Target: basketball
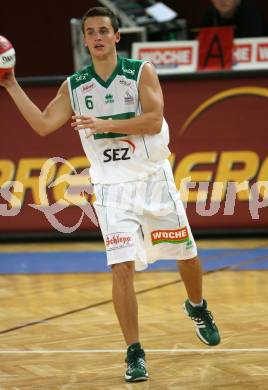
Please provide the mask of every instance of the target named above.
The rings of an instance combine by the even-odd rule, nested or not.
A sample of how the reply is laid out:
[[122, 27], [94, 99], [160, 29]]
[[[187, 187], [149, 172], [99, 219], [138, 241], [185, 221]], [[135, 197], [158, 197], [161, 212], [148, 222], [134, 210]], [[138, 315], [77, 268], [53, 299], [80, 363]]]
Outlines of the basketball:
[[11, 72], [14, 67], [15, 63], [15, 51], [12, 45], [5, 37], [0, 35], [0, 77], [1, 79], [5, 78], [6, 75]]

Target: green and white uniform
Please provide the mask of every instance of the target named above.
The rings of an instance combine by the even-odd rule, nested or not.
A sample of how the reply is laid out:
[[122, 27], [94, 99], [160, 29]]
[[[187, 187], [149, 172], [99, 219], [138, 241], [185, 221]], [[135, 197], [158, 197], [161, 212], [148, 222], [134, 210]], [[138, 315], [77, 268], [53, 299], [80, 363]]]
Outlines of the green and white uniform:
[[[157, 171], [163, 164], [163, 160], [169, 156], [170, 152], [168, 148], [169, 136], [169, 131], [166, 121], [163, 120], [162, 129], [160, 133], [152, 135], [131, 135], [112, 133], [95, 134], [87, 138], [87, 130], [79, 130], [81, 140], [85, 153], [91, 164], [90, 173], [92, 183], [108, 184], [139, 180], [148, 176]], [[142, 68], [146, 62], [118, 57], [118, 65], [108, 80], [104, 81], [96, 74], [93, 66], [89, 66], [83, 70], [74, 74], [68, 78], [69, 91], [74, 112], [78, 115], [93, 116], [103, 119], [128, 119], [141, 114], [138, 86]]]
[[[106, 246], [108, 265], [135, 260], [135, 270], [143, 270], [151, 263], [159, 259], [190, 259], [197, 255], [196, 247], [187, 218], [175, 184], [170, 164], [167, 158], [170, 153], [168, 146], [169, 138], [169, 131], [167, 123], [164, 119], [160, 133], [152, 135], [129, 135], [114, 133], [95, 134], [87, 137], [88, 130], [80, 130], [79, 133], [85, 153], [91, 163], [90, 174], [96, 197], [94, 204]], [[94, 67], [90, 66], [68, 78], [69, 90], [74, 112], [79, 115], [94, 116], [103, 119], [128, 119], [141, 114], [138, 85], [144, 61], [133, 60], [119, 57], [117, 66], [113, 73], [107, 81], [103, 81], [94, 71]]]

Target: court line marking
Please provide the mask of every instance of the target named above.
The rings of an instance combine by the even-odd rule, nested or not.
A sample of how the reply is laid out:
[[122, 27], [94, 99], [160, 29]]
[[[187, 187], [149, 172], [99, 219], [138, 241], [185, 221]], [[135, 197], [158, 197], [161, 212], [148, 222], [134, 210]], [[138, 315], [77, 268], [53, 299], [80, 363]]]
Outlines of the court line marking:
[[[146, 352], [151, 353], [234, 353], [255, 352], [261, 352], [268, 353], [268, 348], [224, 348], [222, 349], [145, 349]], [[0, 350], [0, 354], [45, 354], [76, 353], [86, 353], [90, 354], [99, 353], [125, 353], [127, 349], [83, 349], [81, 350], [77, 349], [72, 350]]]

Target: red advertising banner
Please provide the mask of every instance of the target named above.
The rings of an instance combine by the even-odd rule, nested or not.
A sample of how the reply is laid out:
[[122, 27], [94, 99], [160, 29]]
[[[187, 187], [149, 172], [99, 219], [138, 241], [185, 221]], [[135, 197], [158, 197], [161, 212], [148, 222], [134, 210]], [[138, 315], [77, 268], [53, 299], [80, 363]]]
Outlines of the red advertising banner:
[[[221, 229], [268, 228], [268, 165], [266, 113], [268, 109], [268, 82], [265, 77], [235, 79], [165, 80], [161, 81], [165, 98], [165, 116], [170, 126], [171, 139], [170, 148], [172, 152], [171, 160], [177, 186], [185, 203], [189, 219], [193, 229]], [[85, 231], [98, 229], [92, 207], [92, 191], [87, 173], [88, 162], [83, 153], [78, 135], [67, 125], [47, 137], [38, 137], [20, 115], [5, 91], [0, 90], [1, 124], [0, 165], [0, 233], [60, 231], [64, 233], [70, 233], [78, 229]], [[56, 94], [57, 87], [27, 87], [26, 91], [41, 109]]]

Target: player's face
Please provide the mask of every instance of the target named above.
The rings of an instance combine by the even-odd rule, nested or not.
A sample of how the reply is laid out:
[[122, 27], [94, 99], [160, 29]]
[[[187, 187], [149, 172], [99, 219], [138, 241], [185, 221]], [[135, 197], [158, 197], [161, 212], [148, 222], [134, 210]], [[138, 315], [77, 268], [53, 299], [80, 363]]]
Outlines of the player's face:
[[233, 13], [240, 2], [240, 0], [211, 0], [215, 8], [222, 14], [228, 16], [228, 15]]
[[84, 40], [85, 44], [88, 48], [92, 57], [99, 58], [105, 57], [111, 53], [113, 53], [115, 49], [115, 44], [119, 41], [120, 37], [120, 33], [118, 32], [115, 33], [113, 28], [111, 22], [110, 18], [105, 16], [97, 16], [95, 17], [90, 17], [85, 20], [84, 27]]

